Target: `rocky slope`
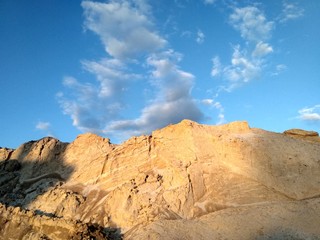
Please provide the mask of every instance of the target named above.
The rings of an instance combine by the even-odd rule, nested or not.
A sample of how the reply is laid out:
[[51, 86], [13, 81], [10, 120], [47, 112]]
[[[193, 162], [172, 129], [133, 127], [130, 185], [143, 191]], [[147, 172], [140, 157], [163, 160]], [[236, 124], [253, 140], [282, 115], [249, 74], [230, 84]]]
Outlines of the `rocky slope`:
[[[219, 126], [208, 126], [185, 120], [180, 123], [155, 131], [149, 136], [134, 137], [120, 145], [111, 144], [109, 140], [92, 134], [82, 134], [69, 145], [51, 137], [25, 143], [15, 150], [0, 148], [0, 202], [9, 207], [1, 206], [1, 218], [0, 239], [8, 239], [12, 233], [11, 229], [18, 224], [26, 226], [20, 236], [11, 238], [38, 239], [43, 236], [49, 239], [71, 239], [84, 229], [95, 229], [86, 233], [86, 237], [100, 233], [99, 237], [135, 239], [320, 239], [320, 139], [318, 133], [294, 129], [289, 130], [282, 134], [250, 128], [246, 122], [236, 122]], [[62, 230], [55, 229], [50, 221], [61, 222]]]

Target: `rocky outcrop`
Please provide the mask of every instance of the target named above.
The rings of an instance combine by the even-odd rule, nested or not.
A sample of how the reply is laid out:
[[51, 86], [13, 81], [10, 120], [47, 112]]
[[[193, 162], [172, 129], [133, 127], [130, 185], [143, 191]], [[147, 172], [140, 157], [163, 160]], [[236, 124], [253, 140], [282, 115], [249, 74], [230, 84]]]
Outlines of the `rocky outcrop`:
[[121, 235], [115, 229], [103, 229], [102, 227], [95, 225], [84, 224], [76, 221], [68, 220], [62, 218], [58, 218], [54, 216], [42, 216], [32, 211], [21, 209], [17, 207], [7, 207], [1, 204], [0, 205], [0, 239], [6, 240], [29, 239], [71, 239], [75, 240], [92, 239], [100, 240], [111, 239], [121, 239]]
[[[291, 130], [283, 134], [250, 128], [246, 122], [236, 122], [219, 126], [201, 125], [185, 119], [180, 123], [155, 131], [149, 136], [134, 137], [120, 145], [111, 144], [109, 139], [92, 134], [83, 134], [70, 144], [61, 142], [53, 138], [46, 138], [21, 145], [18, 149], [4, 156], [0, 166], [1, 174], [0, 201], [11, 206], [19, 206], [47, 217], [54, 217], [68, 221], [77, 221], [83, 224], [95, 224], [104, 228], [120, 228], [125, 238], [132, 239], [159, 238], [176, 239], [179, 234], [184, 238], [194, 238], [198, 234], [205, 239], [226, 234], [221, 224], [233, 224], [228, 236], [233, 240], [237, 231], [243, 231], [243, 239], [266, 239], [277, 231], [294, 236], [315, 236], [317, 229], [310, 227], [320, 214], [319, 198], [320, 194], [320, 138], [314, 133]], [[297, 225], [297, 231], [293, 233], [288, 227]], [[184, 224], [190, 225], [190, 231], [186, 231]], [[246, 221], [249, 217], [258, 220], [252, 222]], [[300, 214], [307, 209], [312, 209], [312, 213], [307, 211]], [[170, 224], [173, 229], [166, 231]], [[274, 223], [279, 223], [277, 230]]]
[[6, 160], [9, 159], [14, 150], [15, 149], [3, 148], [0, 147], [0, 161]]
[[285, 131], [284, 130], [284, 134], [290, 136], [294, 138], [301, 139], [308, 141], [311, 141], [320, 142], [319, 133], [314, 131], [308, 131], [300, 129], [290, 129]]
[[319, 137], [319, 133], [314, 131], [308, 131], [300, 129], [291, 129], [284, 131], [284, 134], [294, 136], [311, 137]]

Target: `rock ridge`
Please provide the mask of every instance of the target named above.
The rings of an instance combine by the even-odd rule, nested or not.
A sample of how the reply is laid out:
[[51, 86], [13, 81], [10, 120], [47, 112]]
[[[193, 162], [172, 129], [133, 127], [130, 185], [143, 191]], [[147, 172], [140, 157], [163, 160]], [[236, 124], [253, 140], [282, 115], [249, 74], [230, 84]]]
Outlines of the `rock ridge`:
[[[50, 137], [25, 143], [15, 150], [0, 148], [0, 202], [10, 208], [19, 207], [21, 212], [26, 210], [37, 213], [43, 213], [47, 217], [53, 216], [64, 221], [75, 221], [79, 223], [120, 230], [125, 239], [157, 239], [188, 238], [195, 239], [196, 235], [207, 240], [211, 235], [222, 239], [227, 230], [221, 224], [229, 221], [235, 226], [229, 235], [232, 240], [239, 229], [249, 229], [240, 231], [244, 239], [266, 239], [280, 231], [279, 236], [309, 237], [313, 240], [318, 232], [312, 221], [318, 221], [320, 188], [320, 145], [319, 136], [316, 132], [293, 129], [282, 133], [275, 133], [256, 128], [251, 128], [247, 122], [242, 121], [216, 126], [204, 125], [188, 120], [184, 120], [177, 124], [153, 131], [151, 135], [132, 137], [120, 145], [112, 144], [109, 139], [89, 133], [79, 135], [72, 143], [65, 143]], [[299, 227], [296, 231], [287, 231], [290, 224]], [[248, 216], [255, 218], [257, 222], [249, 222], [245, 220]], [[2, 231], [0, 237], [7, 238], [9, 233]], [[195, 226], [185, 230], [184, 224]], [[33, 230], [33, 221], [26, 223]], [[165, 231], [172, 224], [174, 231]], [[278, 228], [271, 224], [273, 220], [278, 223]], [[67, 234], [71, 237], [76, 230]], [[54, 239], [64, 239], [56, 235]], [[302, 209], [307, 212], [301, 215]]]

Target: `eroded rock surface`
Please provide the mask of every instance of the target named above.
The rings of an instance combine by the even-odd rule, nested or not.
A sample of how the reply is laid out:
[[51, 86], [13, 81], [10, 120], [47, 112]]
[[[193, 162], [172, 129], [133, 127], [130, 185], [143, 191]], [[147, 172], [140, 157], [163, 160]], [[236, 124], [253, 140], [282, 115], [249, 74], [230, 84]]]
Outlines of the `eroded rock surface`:
[[[134, 137], [120, 145], [111, 144], [109, 139], [92, 134], [83, 134], [70, 144], [61, 142], [53, 138], [47, 138], [22, 144], [17, 150], [0, 149], [0, 201], [8, 206], [18, 206], [24, 209], [28, 209], [37, 216], [78, 222], [82, 224], [94, 224], [104, 229], [120, 229], [126, 239], [178, 239], [195, 239], [198, 234], [204, 239], [220, 238], [237, 239], [235, 234], [242, 234], [240, 239], [267, 239], [277, 231], [301, 239], [304, 235], [314, 240], [319, 233], [313, 222], [319, 222], [320, 210], [320, 145], [319, 136], [313, 132], [291, 130], [281, 134], [250, 128], [246, 122], [236, 122], [219, 126], [201, 125], [191, 121], [185, 120], [180, 123], [155, 131], [149, 136]], [[0, 232], [0, 236], [7, 236], [8, 232]], [[228, 225], [228, 220], [233, 228], [223, 227]], [[258, 221], [246, 221], [250, 217]], [[186, 226], [190, 226], [189, 231], [185, 231]], [[55, 236], [55, 239], [68, 239]]]
[[1, 204], [0, 205], [0, 239], [6, 240], [29, 239], [71, 239], [75, 240], [92, 239], [100, 240], [107, 239], [121, 239], [121, 237], [115, 230], [105, 229], [100, 226], [80, 223], [76, 221], [50, 216], [39, 215], [32, 211], [20, 209], [19, 207], [7, 207]]
[[319, 224], [320, 220], [319, 209], [320, 203], [319, 199], [312, 199], [312, 200], [280, 202], [265, 203], [241, 206], [211, 213], [196, 219], [188, 220], [183, 219], [174, 221], [170, 220], [159, 220], [145, 227], [133, 229], [127, 233], [126, 239], [162, 239], [166, 240], [175, 239], [256, 239], [260, 240], [275, 239], [301, 240], [304, 239], [320, 239], [320, 233]]
[[9, 159], [14, 150], [15, 149], [4, 148], [0, 147], [0, 161], [6, 160]]
[[285, 131], [284, 130], [284, 134], [290, 136], [294, 138], [301, 139], [308, 141], [311, 141], [320, 142], [319, 133], [314, 131], [308, 131], [300, 129], [290, 129]]

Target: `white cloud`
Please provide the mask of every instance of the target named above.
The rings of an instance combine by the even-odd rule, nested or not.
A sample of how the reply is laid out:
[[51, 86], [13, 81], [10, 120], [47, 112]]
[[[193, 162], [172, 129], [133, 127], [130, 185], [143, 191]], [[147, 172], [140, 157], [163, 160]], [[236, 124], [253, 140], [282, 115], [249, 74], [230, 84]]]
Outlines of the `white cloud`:
[[98, 93], [100, 97], [115, 97], [119, 98], [123, 93], [128, 85], [133, 83], [133, 82], [141, 77], [140, 75], [132, 73], [127, 68], [125, 64], [117, 59], [103, 59], [98, 62], [94, 61], [83, 61], [82, 63], [85, 70], [95, 75], [100, 84], [99, 93]]
[[205, 105], [211, 106], [214, 102], [214, 100], [212, 99], [204, 99], [200, 101]]
[[217, 0], [204, 0], [204, 3], [207, 4], [212, 4]]
[[261, 42], [261, 41], [257, 43], [255, 48], [253, 52], [252, 51], [252, 56], [257, 58], [262, 57], [263, 57], [268, 54], [272, 52], [273, 52], [273, 50], [272, 46], [271, 46], [267, 43]]
[[129, 120], [124, 120], [114, 121], [109, 125], [107, 127], [105, 131], [106, 134], [116, 131], [122, 135], [122, 138], [134, 135], [149, 134], [153, 130], [164, 127], [169, 124], [174, 124], [179, 122], [183, 119], [190, 119], [196, 121], [201, 120], [203, 116], [193, 100], [189, 98], [180, 98], [174, 101], [160, 102], [156, 102], [145, 107], [142, 111], [141, 115], [137, 119]]
[[52, 127], [51, 126], [50, 122], [45, 122], [39, 121], [36, 125], [36, 129], [46, 131], [50, 131], [48, 130]]
[[190, 119], [195, 121], [199, 121], [203, 118], [203, 114], [196, 105], [195, 101], [191, 95], [191, 91], [193, 84], [194, 76], [190, 73], [180, 70], [176, 62], [182, 57], [174, 51], [170, 50], [159, 54], [154, 54], [148, 58], [147, 63], [153, 68], [152, 75], [152, 84], [158, 89], [155, 98], [150, 104], [143, 108], [141, 114], [138, 118], [131, 120], [124, 120], [112, 121], [111, 124], [106, 127], [105, 131], [106, 133], [118, 131], [126, 133], [128, 135], [136, 135], [148, 133], [155, 129], [163, 127], [169, 124], [173, 124], [185, 119]]
[[276, 66], [276, 70], [279, 71], [283, 71], [287, 69], [287, 66], [283, 64], [279, 64]]
[[281, 14], [279, 17], [279, 21], [282, 23], [302, 17], [304, 14], [304, 9], [300, 7], [295, 3], [284, 1], [283, 4], [283, 9]]
[[249, 6], [242, 8], [235, 8], [233, 13], [231, 14], [229, 19], [231, 24], [235, 29], [240, 31], [241, 37], [248, 41], [260, 42], [266, 40], [271, 37], [271, 32], [275, 24], [271, 21], [267, 21], [266, 17], [265, 17], [264, 13], [254, 6]]
[[298, 111], [299, 114], [298, 118], [304, 121], [313, 122], [320, 122], [320, 105], [316, 105], [312, 107], [306, 107]]
[[84, 102], [89, 100], [97, 94], [96, 90], [94, 86], [88, 83], [83, 84], [78, 82], [75, 78], [70, 76], [66, 76], [63, 80], [63, 85], [68, 88], [76, 91], [73, 91], [73, 92], [77, 98]]
[[61, 92], [57, 95], [57, 99], [62, 109], [64, 114], [69, 115], [73, 121], [73, 125], [83, 131], [98, 132], [93, 129], [98, 129], [100, 124], [98, 118], [94, 112], [100, 108], [99, 103], [101, 101], [97, 101], [98, 92], [98, 88], [88, 83], [80, 83], [77, 79], [68, 76], [63, 79], [63, 84], [70, 93], [70, 95]]
[[130, 59], [142, 54], [161, 49], [166, 45], [166, 41], [153, 30], [153, 25], [145, 13], [146, 11], [150, 11], [150, 6], [146, 4], [146, 2], [141, 0], [137, 2], [133, 1], [112, 1], [108, 3], [104, 3], [88, 1], [83, 1], [81, 4], [84, 10], [85, 20], [85, 27], [94, 32], [100, 37], [108, 54], [117, 59]]
[[248, 58], [247, 53], [246, 51], [242, 51], [240, 50], [240, 46], [235, 46], [234, 51], [231, 62], [233, 64], [225, 69], [225, 73], [230, 76], [229, 79], [230, 80], [234, 82], [248, 82], [258, 77], [260, 73], [261, 69], [261, 66], [260, 61], [256, 61]]
[[219, 76], [221, 74], [222, 70], [222, 66], [220, 60], [221, 59], [217, 56], [215, 56], [212, 60], [212, 64], [213, 64], [211, 72], [211, 76], [214, 77]]
[[223, 113], [220, 113], [218, 116], [218, 120], [217, 125], [223, 124], [226, 123], [225, 116]]
[[281, 73], [285, 71], [287, 68], [287, 66], [283, 64], [278, 64], [277, 66], [276, 64], [275, 71], [270, 74], [273, 76], [277, 76]]
[[242, 85], [256, 79], [260, 77], [263, 61], [261, 58], [253, 58], [248, 54], [246, 50], [241, 50], [239, 45], [234, 47], [234, 51], [231, 60], [231, 64], [224, 67], [217, 61], [213, 61], [213, 67], [211, 73], [212, 76], [218, 76], [218, 72], [227, 83], [227, 86], [222, 86], [222, 89], [229, 92]]
[[196, 41], [198, 44], [202, 44], [204, 41], [205, 36], [203, 32], [200, 30], [198, 30], [197, 35]]
[[85, 28], [92, 31], [98, 35], [111, 58], [105, 58], [98, 61], [82, 61], [83, 69], [91, 73], [95, 76], [97, 83], [82, 83], [76, 79], [71, 77], [65, 77], [63, 83], [66, 89], [64, 93], [57, 94], [58, 101], [64, 113], [70, 116], [73, 121], [73, 125], [82, 131], [89, 132], [102, 133], [108, 123], [113, 120], [121, 118], [121, 114], [130, 104], [127, 99], [127, 94], [131, 95], [130, 89], [137, 81], [143, 78], [138, 74], [132, 73], [128, 66], [128, 62], [135, 65], [139, 63], [136, 59], [144, 54], [148, 54], [164, 47], [167, 42], [153, 30], [153, 23], [149, 20], [151, 13], [151, 7], [145, 0], [129, 1], [111, 1], [107, 3], [84, 1], [82, 3], [85, 19]]
[[226, 122], [225, 120], [224, 109], [221, 103], [217, 101], [213, 100], [215, 99], [207, 98], [209, 99], [205, 99], [201, 100], [201, 103], [205, 105], [213, 108], [217, 110], [218, 112], [217, 120], [216, 124], [222, 124]]
[[[86, 29], [94, 32], [99, 36], [109, 56], [101, 60], [89, 61], [82, 61], [82, 66], [85, 71], [93, 74], [97, 82], [83, 83], [72, 77], [65, 77], [63, 83], [66, 91], [57, 94], [57, 99], [64, 113], [70, 116], [74, 126], [83, 131], [105, 134], [109, 137], [117, 137], [117, 140], [123, 140], [133, 135], [147, 133], [171, 123], [176, 123], [185, 118], [197, 121], [201, 120], [203, 116], [191, 94], [195, 78], [192, 74], [180, 69], [178, 65], [183, 56], [173, 50], [166, 50], [166, 40], [156, 32], [153, 22], [149, 19], [153, 18], [150, 5], [144, 0], [135, 1], [131, 0], [116, 0], [106, 3], [83, 1], [82, 5], [84, 12]], [[127, 112], [132, 112], [132, 106], [137, 99], [146, 105], [140, 107], [140, 117], [128, 117]], [[151, 98], [141, 100], [141, 96], [146, 88], [154, 94]], [[137, 73], [141, 69], [148, 73], [143, 76]], [[136, 83], [143, 87], [137, 88]], [[200, 34], [200, 38], [205, 36]]]
[[221, 77], [227, 84], [219, 88], [229, 92], [242, 85], [251, 81], [259, 78], [264, 67], [265, 60], [266, 56], [273, 52], [273, 47], [265, 41], [271, 37], [271, 34], [274, 27], [274, 23], [267, 20], [263, 12], [255, 6], [249, 6], [241, 8], [233, 8], [233, 12], [229, 16], [230, 23], [235, 29], [239, 31], [241, 36], [246, 42], [245, 47], [241, 47], [239, 44], [234, 47], [231, 59], [231, 63], [227, 65], [222, 65], [218, 56], [214, 57], [212, 60], [213, 65], [211, 72], [211, 77]]
[[147, 15], [150, 15], [151, 13], [151, 7], [148, 2], [147, 0], [135, 0], [134, 2], [141, 13], [143, 13]]
[[51, 128], [51, 124], [50, 122], [38, 121], [38, 122], [35, 127], [36, 129], [44, 132], [46, 136], [50, 136], [54, 137], [54, 135], [52, 133]]
[[63, 113], [70, 116], [73, 122], [73, 125], [82, 131], [87, 132], [102, 133], [101, 129], [105, 126], [102, 124], [108, 121], [113, 118], [118, 117], [121, 111], [124, 107], [122, 102], [116, 97], [112, 98], [106, 98], [101, 95], [102, 88], [101, 85], [96, 86], [86, 83], [81, 83], [76, 79], [72, 77], [65, 77], [63, 81], [66, 90], [65, 93], [59, 92], [56, 97], [63, 111]]

